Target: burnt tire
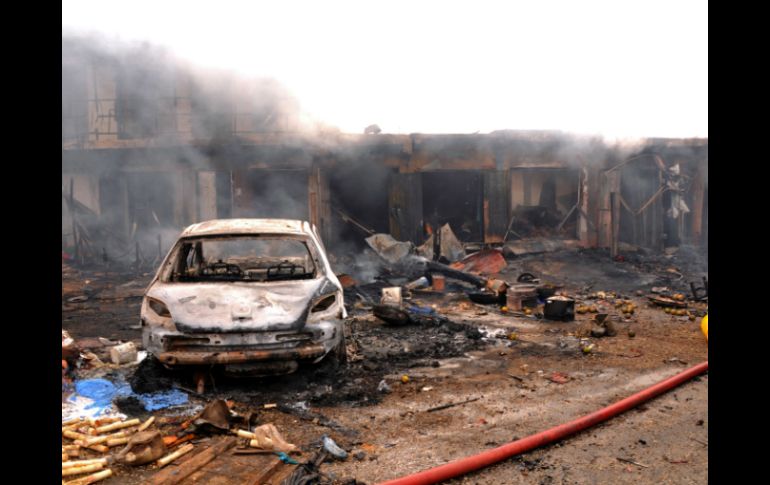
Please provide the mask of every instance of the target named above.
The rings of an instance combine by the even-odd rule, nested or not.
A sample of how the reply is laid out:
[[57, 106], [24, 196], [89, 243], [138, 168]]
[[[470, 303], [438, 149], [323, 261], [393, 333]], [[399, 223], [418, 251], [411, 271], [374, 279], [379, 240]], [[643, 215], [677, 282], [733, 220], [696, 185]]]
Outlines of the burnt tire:
[[132, 391], [139, 394], [150, 393], [169, 389], [173, 384], [173, 372], [165, 367], [154, 355], [148, 354], [137, 367], [133, 374], [128, 379]]
[[327, 355], [326, 359], [331, 366], [331, 367], [335, 369], [347, 366], [348, 360], [347, 355], [346, 340], [344, 334], [338, 345]]

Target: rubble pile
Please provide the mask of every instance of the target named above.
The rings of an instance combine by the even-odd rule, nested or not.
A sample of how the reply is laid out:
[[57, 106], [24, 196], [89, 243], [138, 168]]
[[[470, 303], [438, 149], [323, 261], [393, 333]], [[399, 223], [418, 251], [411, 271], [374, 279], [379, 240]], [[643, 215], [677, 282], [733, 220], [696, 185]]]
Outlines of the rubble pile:
[[[708, 281], [704, 275], [700, 281], [689, 271], [701, 270], [699, 259], [686, 252], [661, 256], [631, 251], [621, 260], [610, 260], [604, 252], [560, 248], [543, 258], [542, 253], [512, 252], [487, 247], [475, 252], [458, 251], [448, 225], [440, 231], [445, 245], [429, 240], [419, 248], [386, 235], [372, 234], [366, 262], [370, 275], [338, 273], [346, 303], [346, 364], [302, 365], [291, 377], [227, 378], [213, 368], [206, 374], [212, 385], [203, 393], [192, 390], [190, 373], [168, 370], [143, 350], [138, 339], [124, 339], [122, 331], [95, 338], [88, 327], [72, 325], [84, 337], [62, 330], [62, 476], [65, 483], [86, 484], [114, 477], [140, 477], [153, 483], [178, 483], [179, 477], [205, 477], [228, 472], [234, 483], [254, 479], [256, 468], [285, 483], [361, 483], [352, 478], [345, 482], [323, 471], [328, 464], [347, 460], [364, 461], [371, 446], [357, 438], [360, 432], [325, 416], [320, 409], [375, 406], [394, 394], [435, 392], [435, 385], [422, 384], [422, 369], [441, 369], [449, 358], [467, 358], [473, 352], [505, 358], [513, 354], [525, 359], [556, 358], [565, 363], [613, 356], [609, 342], [644, 334], [642, 313], [652, 311], [670, 316], [672, 322], [692, 322], [708, 313]], [[143, 277], [124, 282], [110, 274], [79, 271], [65, 264], [67, 284], [63, 286], [63, 310], [79, 317], [108, 303], [137, 309]], [[286, 438], [281, 427], [264, 418], [265, 409], [326, 430]], [[580, 377], [578, 373], [539, 369], [535, 375], [553, 384], [567, 386]], [[599, 260], [593, 273], [564, 271], [577, 260]], [[427, 407], [429, 413], [478, 401], [479, 397]], [[643, 354], [634, 348], [619, 355], [636, 359]], [[556, 273], [546, 264], [553, 261], [564, 273]], [[355, 257], [350, 256], [346, 267], [355, 267]], [[521, 375], [508, 374], [523, 383]]]

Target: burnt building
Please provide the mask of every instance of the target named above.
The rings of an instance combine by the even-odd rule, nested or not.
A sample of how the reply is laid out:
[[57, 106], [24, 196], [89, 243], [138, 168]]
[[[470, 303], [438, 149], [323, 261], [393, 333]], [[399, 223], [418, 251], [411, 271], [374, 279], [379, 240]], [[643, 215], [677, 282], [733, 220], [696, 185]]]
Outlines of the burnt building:
[[579, 246], [616, 248], [623, 243], [657, 249], [682, 243], [698, 245], [707, 243], [708, 139], [647, 139], [632, 146], [608, 144], [600, 138], [554, 132], [508, 131], [469, 135], [389, 134], [347, 134], [304, 122], [297, 101], [277, 82], [195, 69], [148, 45], [92, 49], [86, 39], [64, 39], [62, 60], [62, 249], [80, 260], [151, 260], [161, 255], [183, 227], [200, 220], [236, 217], [276, 217], [306, 219], [316, 225], [329, 249], [362, 240], [369, 232], [385, 232], [420, 245], [439, 226], [448, 222], [459, 239], [471, 245], [489, 245], [530, 238], [570, 241]]

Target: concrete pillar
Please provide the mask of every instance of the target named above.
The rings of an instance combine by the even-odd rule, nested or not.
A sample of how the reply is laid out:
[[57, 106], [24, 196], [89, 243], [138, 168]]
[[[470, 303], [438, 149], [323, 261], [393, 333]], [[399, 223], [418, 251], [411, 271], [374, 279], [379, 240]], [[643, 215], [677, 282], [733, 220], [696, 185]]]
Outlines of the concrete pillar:
[[197, 172], [198, 192], [198, 209], [197, 220], [202, 221], [214, 219], [218, 218], [217, 207], [216, 176], [216, 172], [212, 171], [201, 171]]

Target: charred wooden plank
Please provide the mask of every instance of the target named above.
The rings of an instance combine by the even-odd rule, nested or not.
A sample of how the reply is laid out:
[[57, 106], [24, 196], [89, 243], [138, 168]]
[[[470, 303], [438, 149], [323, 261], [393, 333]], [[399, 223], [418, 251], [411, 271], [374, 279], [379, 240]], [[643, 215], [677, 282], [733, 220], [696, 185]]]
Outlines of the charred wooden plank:
[[154, 485], [172, 485], [180, 483], [186, 478], [213, 460], [219, 455], [236, 445], [236, 438], [232, 437], [226, 437], [176, 467], [163, 470], [152, 477], [147, 483]]

